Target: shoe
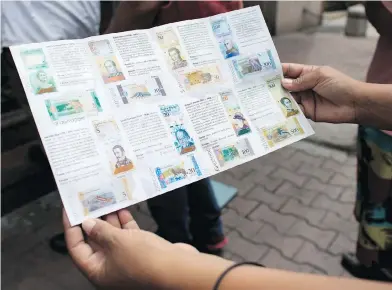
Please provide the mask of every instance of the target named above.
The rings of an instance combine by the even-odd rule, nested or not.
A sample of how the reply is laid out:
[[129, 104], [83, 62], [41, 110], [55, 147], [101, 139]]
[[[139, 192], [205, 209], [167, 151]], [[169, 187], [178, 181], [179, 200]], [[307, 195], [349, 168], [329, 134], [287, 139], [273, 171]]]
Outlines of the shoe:
[[218, 256], [222, 256], [224, 247], [226, 246], [228, 242], [228, 238], [224, 236], [220, 237], [219, 237], [214, 244], [200, 245], [202, 244], [197, 243], [193, 243], [193, 246], [203, 253], [210, 254]]
[[64, 233], [62, 233], [54, 236], [50, 239], [49, 244], [50, 248], [54, 251], [63, 255], [68, 254], [68, 252], [65, 241], [65, 237]]
[[353, 276], [358, 278], [371, 280], [380, 281], [391, 282], [392, 279], [386, 275], [385, 271], [377, 266], [367, 267], [359, 262], [359, 261], [354, 253], [347, 253], [343, 254], [341, 263], [344, 268]]

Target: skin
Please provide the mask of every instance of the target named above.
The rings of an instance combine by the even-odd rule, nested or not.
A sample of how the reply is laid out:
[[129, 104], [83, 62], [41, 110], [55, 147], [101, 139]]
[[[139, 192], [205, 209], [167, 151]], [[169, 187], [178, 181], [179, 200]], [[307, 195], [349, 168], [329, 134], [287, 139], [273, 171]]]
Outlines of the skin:
[[[188, 245], [170, 243], [152, 233], [141, 230], [127, 210], [121, 210], [99, 219], [88, 219], [80, 226], [71, 227], [65, 212], [63, 216], [66, 241], [70, 255], [76, 265], [87, 278], [98, 287], [105, 289], [170, 289], [195, 290], [211, 289], [221, 273], [234, 262], [217, 257], [200, 253], [194, 248]], [[344, 123], [358, 123], [385, 129], [392, 129], [392, 85], [367, 84], [353, 79], [331, 68], [293, 64], [283, 64], [283, 72], [286, 78], [281, 83], [285, 88], [295, 93], [295, 99], [306, 116], [317, 122]], [[231, 271], [223, 280], [219, 290], [240, 289], [294, 290], [304, 289], [311, 290], [349, 289], [364, 290], [391, 290], [391, 284], [354, 279], [332, 277], [290, 272], [251, 266], [242, 266]], [[86, 241], [83, 236], [82, 227], [87, 236]]]

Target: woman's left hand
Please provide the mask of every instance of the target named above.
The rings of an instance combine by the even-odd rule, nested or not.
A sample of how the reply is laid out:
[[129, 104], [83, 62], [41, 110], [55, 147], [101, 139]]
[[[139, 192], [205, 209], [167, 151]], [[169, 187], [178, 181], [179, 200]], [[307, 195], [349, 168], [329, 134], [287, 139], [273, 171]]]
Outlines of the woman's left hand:
[[[76, 265], [87, 277], [92, 283], [99, 287], [109, 289], [162, 289], [167, 279], [167, 271], [180, 259], [181, 255], [199, 254], [195, 248], [184, 244], [173, 244], [152, 233], [140, 229], [128, 210], [120, 210], [101, 219], [89, 219], [80, 226], [71, 227], [65, 211], [63, 211], [63, 220], [67, 247], [71, 257]], [[87, 242], [83, 237], [82, 227], [87, 236]]]

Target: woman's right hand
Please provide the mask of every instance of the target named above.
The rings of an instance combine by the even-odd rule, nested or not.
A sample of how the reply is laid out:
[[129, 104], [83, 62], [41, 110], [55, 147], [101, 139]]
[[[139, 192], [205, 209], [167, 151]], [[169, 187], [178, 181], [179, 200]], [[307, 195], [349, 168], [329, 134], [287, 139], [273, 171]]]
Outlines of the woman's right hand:
[[353, 79], [342, 73], [332, 68], [324, 66], [316, 66], [288, 63], [283, 63], [282, 66], [285, 79], [282, 80], [283, 87], [292, 92], [294, 97], [304, 113], [305, 116], [317, 122], [342, 123], [354, 123], [358, 122], [357, 117], [357, 93], [363, 83]]

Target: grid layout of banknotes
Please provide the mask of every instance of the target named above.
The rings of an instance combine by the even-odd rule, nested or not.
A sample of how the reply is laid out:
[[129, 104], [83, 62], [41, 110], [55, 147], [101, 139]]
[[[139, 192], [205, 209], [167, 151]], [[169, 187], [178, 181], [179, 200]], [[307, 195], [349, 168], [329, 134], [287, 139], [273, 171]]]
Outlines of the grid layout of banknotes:
[[259, 7], [255, 6], [210, 17], [169, 24], [148, 30], [131, 31], [91, 37], [84, 40], [68, 40], [10, 47], [49, 159], [55, 153], [63, 160], [70, 160], [67, 145], [56, 141], [56, 135], [66, 136], [82, 127], [90, 135], [74, 142], [75, 150], [96, 149], [96, 157], [78, 151], [80, 158], [65, 168], [55, 169], [55, 178], [72, 224], [77, 224], [87, 217], [97, 217], [210, 176], [254, 159], [313, 134], [312, 129], [292, 96], [281, 86], [282, 72], [279, 58]]

